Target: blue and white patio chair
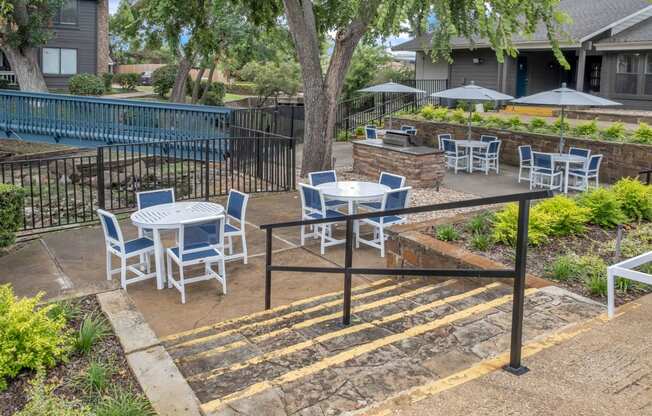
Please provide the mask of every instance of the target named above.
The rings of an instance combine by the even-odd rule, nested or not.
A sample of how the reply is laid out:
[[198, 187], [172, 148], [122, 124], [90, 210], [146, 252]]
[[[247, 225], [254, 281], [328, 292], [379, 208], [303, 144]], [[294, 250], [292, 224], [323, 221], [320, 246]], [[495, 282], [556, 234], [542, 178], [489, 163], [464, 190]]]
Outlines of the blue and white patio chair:
[[[116, 217], [111, 213], [98, 208], [97, 212], [101, 222], [105, 238], [106, 250], [106, 268], [107, 280], [111, 280], [114, 274], [120, 273], [121, 287], [126, 290], [127, 285], [156, 277], [156, 273], [151, 271], [150, 262], [150, 256], [154, 254], [154, 244], [152, 240], [148, 238], [142, 237], [132, 240], [124, 241], [121, 229]], [[112, 256], [117, 256], [120, 260], [120, 267], [116, 269], [112, 269]], [[128, 260], [134, 257], [142, 258], [145, 260], [131, 265], [127, 265]], [[128, 272], [134, 273], [137, 277], [128, 278]], [[145, 269], [144, 273], [140, 268]]]
[[[401, 188], [405, 186], [406, 178], [402, 176], [386, 172], [381, 172], [379, 179], [379, 183], [387, 186], [391, 189], [396, 189]], [[360, 203], [360, 207], [361, 207], [373, 210], [381, 210], [382, 201], [372, 201], [370, 202], [366, 202]]]
[[[175, 287], [181, 294], [181, 303], [186, 304], [185, 288], [187, 284], [214, 279], [221, 283], [223, 293], [227, 294], [226, 282], [225, 257], [223, 252], [224, 238], [225, 217], [221, 215], [197, 219], [181, 223], [178, 246], [166, 249], [167, 259], [167, 274], [168, 288]], [[185, 276], [185, 267], [199, 265], [204, 264], [204, 274], [189, 278]], [[175, 281], [172, 270], [172, 261], [179, 266], [179, 279]], [[215, 263], [218, 267], [217, 271], [212, 268]]]
[[[245, 219], [246, 211], [249, 195], [245, 194], [231, 188], [228, 197], [226, 211], [225, 236], [229, 242], [224, 247], [229, 250], [227, 259], [243, 258], [243, 263], [248, 264], [248, 253], [245, 232], [246, 224]], [[240, 237], [242, 245], [242, 252], [234, 255], [233, 250], [233, 237]], [[231, 222], [236, 221], [237, 225]]]
[[[302, 211], [302, 220], [329, 218], [341, 218], [343, 214], [326, 206], [323, 195], [319, 189], [313, 186], [305, 184], [299, 184], [299, 189], [301, 197]], [[301, 226], [300, 235], [301, 245], [305, 245], [305, 237], [321, 238], [320, 252], [323, 256], [326, 247], [344, 243], [345, 240], [338, 240], [333, 238], [332, 233], [332, 223], [312, 225], [312, 231], [306, 234], [305, 226]]]
[[[337, 182], [337, 176], [335, 170], [328, 170], [326, 171], [312, 172], [308, 174], [309, 180], [311, 186], [317, 186], [326, 183], [332, 183]], [[330, 208], [337, 208], [345, 206], [349, 204], [345, 201], [331, 199], [326, 201], [326, 206]]]
[[479, 162], [479, 169], [485, 172], [486, 175], [488, 175], [491, 169], [495, 170], [498, 175], [499, 171], [499, 165], [500, 153], [501, 141], [497, 140], [488, 143], [489, 144], [484, 153], [473, 153], [473, 159], [472, 163]]
[[581, 157], [588, 160], [590, 156], [591, 152], [591, 150], [590, 149], [586, 149], [574, 147], [570, 147], [569, 151], [569, 155]]
[[[165, 188], [165, 189], [137, 192], [136, 194], [137, 208], [139, 210], [153, 206], [169, 203], [174, 203], [175, 199], [174, 188]], [[152, 230], [138, 227], [139, 237], [145, 237], [152, 238]]]
[[372, 139], [377, 139], [377, 130], [375, 126], [365, 126], [365, 137], [367, 140]]
[[440, 134], [437, 136], [438, 140], [438, 149], [440, 150], [444, 150], [443, 140], [453, 140], [453, 138], [451, 134]]
[[499, 140], [497, 136], [487, 135], [481, 135], [479, 140], [485, 143], [488, 143]]
[[[530, 174], [532, 167], [533, 160], [532, 159], [532, 149], [530, 145], [523, 145], [518, 147], [519, 157], [519, 171], [518, 180], [519, 184], [522, 180], [530, 181]], [[523, 171], [527, 169], [527, 175], [523, 177]]]
[[[385, 233], [385, 229], [396, 224], [401, 224], [406, 222], [406, 216], [400, 216], [392, 215], [390, 216], [382, 216], [367, 218], [360, 220], [360, 225], [371, 225], [373, 228], [373, 238], [370, 240], [365, 239], [360, 236], [359, 226], [356, 235], [356, 247], [359, 247], [360, 243], [376, 248], [380, 249], [381, 258], [385, 256], [385, 241], [387, 237]], [[404, 208], [408, 206], [411, 189], [411, 187], [401, 187], [403, 188], [394, 189], [386, 193], [381, 204], [381, 210], [380, 214], [384, 211]]]
[[401, 131], [412, 130], [416, 130], [416, 127], [411, 125], [401, 125], [400, 128]]
[[457, 142], [455, 140], [443, 139], [443, 149], [445, 153], [447, 168], [453, 168], [456, 175], [459, 169], [465, 170], [468, 166], [469, 159], [465, 152], [460, 149]]
[[563, 172], [559, 171], [555, 171], [552, 155], [547, 153], [532, 152], [533, 160], [533, 166], [530, 173], [530, 189], [537, 187], [547, 188], [554, 191], [556, 189], [561, 191], [562, 187], [562, 176]]
[[[594, 155], [589, 158], [586, 168], [576, 169], [570, 169], [568, 173], [569, 177], [569, 181], [568, 188], [583, 191], [587, 190], [589, 187], [591, 179], [594, 179], [596, 188], [599, 187], [599, 169], [604, 155], [598, 154], [600, 155]], [[574, 182], [570, 180], [574, 178]]]

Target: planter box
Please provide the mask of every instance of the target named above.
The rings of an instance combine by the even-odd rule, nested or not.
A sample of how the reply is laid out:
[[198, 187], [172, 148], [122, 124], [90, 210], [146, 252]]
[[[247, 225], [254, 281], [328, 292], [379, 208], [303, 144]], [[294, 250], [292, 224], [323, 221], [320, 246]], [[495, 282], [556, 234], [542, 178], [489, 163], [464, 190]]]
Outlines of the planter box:
[[[613, 182], [623, 177], [634, 177], [641, 171], [650, 169], [652, 162], [652, 146], [636, 144], [601, 141], [568, 137], [566, 141], [566, 148], [573, 147], [589, 148], [593, 154], [603, 154], [603, 159], [600, 174], [601, 182]], [[473, 126], [473, 137], [479, 137], [484, 134], [497, 136], [502, 141], [501, 156], [501, 163], [518, 166], [519, 162], [518, 151], [518, 145], [530, 144], [535, 151], [552, 152], [558, 151], [559, 137], [550, 135], [525, 132], [521, 132]], [[428, 146], [437, 147], [437, 135], [447, 133], [451, 134], [457, 138], [465, 137], [467, 133], [466, 125], [417, 120], [410, 118], [394, 118], [396, 125], [405, 124], [414, 125], [418, 130], [418, 135]]]

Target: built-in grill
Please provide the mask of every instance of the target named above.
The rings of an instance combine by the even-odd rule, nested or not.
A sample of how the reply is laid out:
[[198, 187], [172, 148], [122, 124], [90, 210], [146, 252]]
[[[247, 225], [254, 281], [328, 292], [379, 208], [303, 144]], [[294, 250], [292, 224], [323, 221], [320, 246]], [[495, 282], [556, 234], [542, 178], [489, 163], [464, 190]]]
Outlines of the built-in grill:
[[409, 134], [399, 130], [387, 130], [383, 138], [383, 143], [387, 145], [404, 147], [416, 145], [413, 142], [413, 136]]

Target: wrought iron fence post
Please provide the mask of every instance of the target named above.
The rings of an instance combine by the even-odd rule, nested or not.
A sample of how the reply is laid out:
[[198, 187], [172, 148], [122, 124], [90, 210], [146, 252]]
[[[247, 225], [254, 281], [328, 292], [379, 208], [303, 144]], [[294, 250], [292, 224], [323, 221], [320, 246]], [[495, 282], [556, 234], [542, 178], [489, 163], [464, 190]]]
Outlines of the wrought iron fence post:
[[204, 182], [205, 190], [204, 197], [207, 202], [210, 196], [210, 188], [209, 184], [210, 178], [210, 156], [209, 152], [210, 146], [210, 140], [206, 138], [204, 146], [205, 160], [205, 165]]
[[343, 325], [350, 325], [351, 317], [351, 307], [352, 285], [352, 274], [350, 270], [352, 266], [353, 244], [353, 220], [347, 217], [346, 224], [345, 263], [344, 282], [343, 316]]
[[519, 201], [519, 210], [517, 236], [515, 269], [516, 273], [514, 284], [510, 356], [510, 361], [505, 370], [516, 375], [521, 375], [527, 372], [528, 368], [522, 365], [521, 361], [522, 345], [522, 334], [524, 306], [526, 271], [528, 239], [528, 229], [530, 201], [528, 200]]
[[271, 281], [272, 249], [272, 228], [266, 228], [266, 254], [265, 289], [265, 309], [268, 310], [271, 308]]
[[98, 204], [98, 208], [105, 209], [104, 179], [103, 153], [103, 147], [99, 146], [97, 149], [96, 162], [96, 185]]

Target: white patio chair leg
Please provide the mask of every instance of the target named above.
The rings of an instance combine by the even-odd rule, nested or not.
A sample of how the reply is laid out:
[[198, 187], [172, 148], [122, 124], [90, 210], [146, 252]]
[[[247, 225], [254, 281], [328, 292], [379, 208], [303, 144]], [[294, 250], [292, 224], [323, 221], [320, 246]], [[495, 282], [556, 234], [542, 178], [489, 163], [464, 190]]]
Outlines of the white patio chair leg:
[[300, 228], [300, 240], [301, 246], [304, 246], [305, 242], [305, 225], [302, 225]]
[[107, 280], [112, 280], [112, 272], [111, 274], [112, 268], [112, 255], [108, 248], [106, 250], [106, 266]]
[[232, 236], [229, 235], [227, 238], [228, 238], [228, 241], [229, 255], [233, 255], [233, 241]]
[[180, 265], [179, 270], [179, 284], [181, 295], [181, 303], [184, 304], [186, 303], [185, 294], [185, 286], [184, 269], [183, 265]]
[[225, 263], [223, 259], [219, 261], [218, 270], [219, 274], [223, 280], [222, 284], [223, 294], [225, 295], [227, 294], [226, 275]]
[[127, 272], [126, 257], [121, 257], [121, 265], [120, 269], [121, 279], [121, 285], [122, 289], [126, 290], [127, 282], [126, 284]]
[[145, 254], [146, 268], [146, 273], [150, 274], [151, 272], [151, 263], [150, 254], [148, 253]]
[[608, 288], [608, 316], [610, 319], [614, 317], [615, 309], [615, 277], [613, 271], [608, 268], [607, 284]]
[[320, 251], [321, 255], [324, 255], [325, 254], [325, 250], [326, 230], [326, 225], [322, 224], [321, 227], [321, 238]]
[[[139, 257], [139, 263], [141, 263], [140, 269], [141, 271], [145, 269], [142, 265], [143, 262], [144, 264], [145, 258], [145, 254], [140, 254]], [[144, 235], [143, 229], [140, 227], [138, 227], [138, 238], [142, 238]]]
[[381, 257], [384, 258], [385, 256], [385, 247], [384, 230], [382, 226], [380, 226], [379, 229], [379, 235], [380, 245]]
[[242, 241], [243, 259], [243, 264], [247, 264], [248, 262], [248, 253], [246, 239], [244, 229], [244, 225], [243, 228], [241, 236]]
[[173, 277], [172, 273], [172, 261], [170, 256], [168, 254], [167, 259], [167, 281], [168, 279], [167, 286], [168, 288], [172, 288], [173, 284], [172, 281]]

